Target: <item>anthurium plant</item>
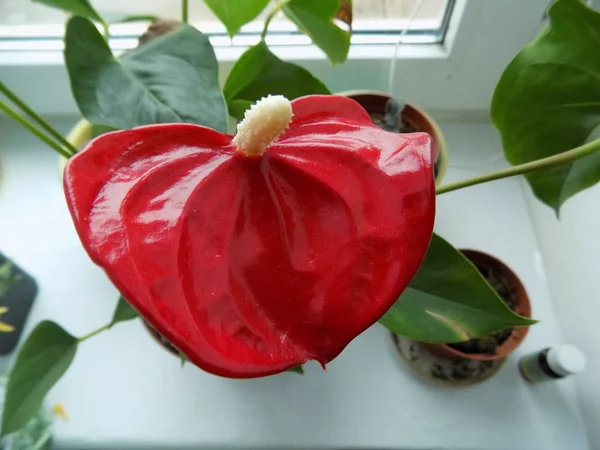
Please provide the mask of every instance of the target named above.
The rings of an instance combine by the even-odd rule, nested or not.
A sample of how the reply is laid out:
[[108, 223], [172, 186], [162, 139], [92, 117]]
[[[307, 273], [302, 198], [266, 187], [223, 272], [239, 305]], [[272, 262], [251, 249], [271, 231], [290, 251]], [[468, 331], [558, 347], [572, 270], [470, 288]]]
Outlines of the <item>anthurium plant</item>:
[[[468, 260], [446, 240], [433, 233], [436, 195], [497, 179], [525, 174], [538, 198], [556, 210], [572, 195], [600, 181], [600, 140], [587, 141], [600, 116], [594, 97], [600, 73], [600, 56], [594, 51], [600, 28], [600, 15], [577, 0], [557, 0], [550, 9], [548, 27], [511, 62], [499, 83], [492, 102], [492, 119], [500, 133], [511, 168], [435, 188], [430, 137], [424, 133], [398, 134], [376, 127], [367, 113], [352, 99], [331, 95], [327, 87], [304, 68], [278, 58], [265, 43], [270, 22], [281, 12], [337, 65], [347, 59], [351, 33], [351, 0], [283, 0], [271, 6], [268, 0], [204, 0], [232, 35], [270, 6], [261, 39], [238, 59], [221, 89], [217, 77], [218, 62], [208, 37], [187, 23], [187, 0], [182, 0], [181, 22], [155, 21], [136, 49], [115, 56], [109, 46], [110, 26], [87, 0], [38, 0], [70, 12], [65, 35], [65, 60], [74, 97], [95, 138], [82, 146], [64, 138], [1, 82], [0, 108], [68, 160], [64, 172], [64, 193], [78, 234], [91, 259], [101, 267], [122, 295], [108, 324], [77, 338], [52, 321], [40, 322], [22, 345], [8, 381], [1, 433], [8, 434], [24, 426], [41, 405], [46, 394], [68, 368], [83, 342], [121, 322], [140, 316], [179, 350], [183, 358], [212, 374], [236, 378], [267, 376], [290, 370], [301, 372], [301, 365], [313, 359], [325, 367], [355, 337], [378, 321], [392, 332], [425, 342], [453, 343], [507, 329], [532, 325], [536, 321], [513, 313]], [[239, 121], [235, 135], [226, 133], [230, 116]]]

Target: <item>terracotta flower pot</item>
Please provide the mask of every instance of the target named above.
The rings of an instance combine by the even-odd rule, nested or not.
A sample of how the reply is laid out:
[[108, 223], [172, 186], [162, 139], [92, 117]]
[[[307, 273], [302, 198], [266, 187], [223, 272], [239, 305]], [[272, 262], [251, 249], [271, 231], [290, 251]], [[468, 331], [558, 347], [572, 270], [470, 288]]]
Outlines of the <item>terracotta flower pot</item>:
[[[532, 317], [530, 300], [521, 281], [511, 269], [498, 259], [483, 252], [472, 250], [460, 250], [482, 273], [493, 269], [495, 277], [505, 288], [511, 292], [512, 309], [515, 313], [528, 318]], [[512, 329], [504, 341], [496, 347], [493, 353], [474, 353], [462, 351], [449, 344], [435, 344], [423, 343], [428, 351], [437, 356], [449, 359], [466, 359], [488, 361], [504, 358], [514, 351], [526, 337], [529, 327], [517, 327]]]
[[[398, 126], [404, 122], [414, 129], [427, 133], [432, 137], [434, 150], [435, 164], [437, 170], [436, 179], [436, 185], [440, 185], [447, 168], [448, 158], [447, 144], [444, 135], [435, 120], [425, 112], [413, 104], [407, 103], [397, 119]], [[356, 101], [374, 118], [378, 119], [384, 117], [386, 109], [386, 104], [394, 98], [387, 93], [374, 91], [362, 90], [356, 90], [352, 91], [344, 91], [337, 94], [351, 98]]]

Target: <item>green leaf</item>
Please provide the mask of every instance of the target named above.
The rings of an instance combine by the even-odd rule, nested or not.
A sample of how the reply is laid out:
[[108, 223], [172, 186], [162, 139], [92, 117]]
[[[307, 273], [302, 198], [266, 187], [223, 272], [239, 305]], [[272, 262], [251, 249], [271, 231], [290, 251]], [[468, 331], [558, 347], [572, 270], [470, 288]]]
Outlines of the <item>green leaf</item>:
[[156, 16], [150, 15], [130, 15], [111, 23], [120, 23], [141, 22], [154, 22], [160, 20], [160, 18]]
[[121, 59], [116, 59], [95, 26], [89, 20], [79, 17], [73, 17], [68, 21], [65, 42], [65, 57], [74, 96], [81, 112], [88, 121], [120, 129], [127, 129], [146, 124], [182, 122], [199, 124], [222, 131], [226, 131], [227, 121], [226, 107], [218, 83], [218, 64], [212, 47], [207, 37], [192, 27], [185, 25], [166, 35], [157, 38], [127, 53]]
[[267, 6], [270, 0], [204, 0], [207, 5], [212, 11], [226, 27], [229, 35], [232, 36], [236, 34], [242, 26], [256, 18], [259, 13]]
[[[549, 8], [549, 25], [536, 39], [519, 53], [506, 69], [495, 91], [492, 104], [492, 120], [500, 132], [505, 154], [508, 160], [515, 165], [562, 153], [585, 143], [591, 133], [600, 123], [600, 53], [597, 46], [600, 41], [600, 14], [590, 9], [578, 0], [559, 0]], [[600, 179], [600, 153], [595, 153], [570, 163], [546, 170], [531, 173], [526, 176], [536, 196], [558, 213], [561, 206], [567, 199], [581, 191], [596, 184]]]
[[295, 373], [300, 375], [304, 375], [304, 371], [302, 366], [300, 365], [287, 370], [287, 372], [290, 372]]
[[440, 237], [434, 234], [429, 248], [421, 267], [410, 285], [388, 312], [378, 321], [393, 332], [420, 341], [446, 343], [463, 341], [473, 337], [481, 337], [500, 330], [511, 327], [533, 325], [536, 321], [522, 317], [512, 312], [469, 260], [449, 243]]
[[230, 115], [238, 119], [243, 118], [244, 113], [251, 104], [270, 94], [280, 94], [292, 99], [311, 94], [329, 94], [330, 92], [324, 84], [305, 69], [292, 63], [284, 62], [272, 53], [263, 41], [246, 51], [236, 63], [228, 76], [224, 89], [224, 93], [228, 106]]
[[181, 364], [181, 367], [185, 366], [184, 365], [188, 360], [186, 356], [183, 352], [179, 351], [178, 351]]
[[77, 347], [77, 339], [69, 334], [54, 322], [45, 321], [38, 324], [21, 348], [7, 383], [2, 420], [2, 435], [6, 435], [15, 431], [26, 425], [31, 418], [38, 412], [47, 393], [63, 375], [70, 365], [76, 353]]
[[345, 61], [350, 47], [350, 41], [351, 33], [340, 28], [334, 21], [341, 7], [341, 0], [292, 0], [282, 9], [290, 20], [296, 24], [300, 31], [309, 36], [315, 44], [323, 50], [333, 64], [340, 63]]
[[99, 22], [105, 22], [102, 18], [92, 6], [88, 0], [32, 0], [33, 2], [42, 4], [68, 12], [72, 14], [88, 18], [88, 19], [95, 20]]
[[92, 138], [94, 138], [106, 133], [117, 130], [115, 128], [103, 125], [96, 124], [92, 124], [92, 133], [91, 131]]
[[111, 321], [110, 327], [120, 322], [131, 320], [140, 316], [135, 309], [129, 304], [123, 296], [120, 296]]

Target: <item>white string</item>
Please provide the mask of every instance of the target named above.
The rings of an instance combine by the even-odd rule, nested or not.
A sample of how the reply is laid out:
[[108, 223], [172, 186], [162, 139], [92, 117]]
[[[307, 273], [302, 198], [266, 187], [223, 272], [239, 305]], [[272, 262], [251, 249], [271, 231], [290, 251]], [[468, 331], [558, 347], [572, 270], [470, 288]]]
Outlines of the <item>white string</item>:
[[408, 20], [406, 27], [399, 33], [397, 41], [394, 47], [393, 52], [392, 58], [390, 63], [390, 67], [388, 85], [388, 92], [393, 95], [393, 87], [395, 75], [396, 64], [397, 54], [399, 46], [403, 43], [403, 38], [408, 32], [413, 21], [420, 9], [424, 1], [425, 0], [418, 0], [416, 5], [413, 11]]

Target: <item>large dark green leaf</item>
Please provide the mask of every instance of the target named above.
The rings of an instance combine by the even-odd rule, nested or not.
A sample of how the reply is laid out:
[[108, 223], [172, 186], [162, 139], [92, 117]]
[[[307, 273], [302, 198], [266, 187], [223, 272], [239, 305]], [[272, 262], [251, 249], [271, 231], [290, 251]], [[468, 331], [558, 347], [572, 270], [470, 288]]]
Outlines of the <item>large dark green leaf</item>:
[[135, 309], [121, 296], [120, 296], [112, 318], [110, 326], [112, 326], [120, 322], [131, 320], [140, 316]]
[[305, 69], [294, 64], [282, 61], [270, 51], [263, 41], [255, 46], [247, 50], [236, 63], [228, 77], [224, 88], [224, 92], [231, 116], [241, 119], [251, 104], [270, 94], [277, 94], [286, 96], [290, 100], [301, 96], [313, 94], [330, 94], [326, 86]]
[[91, 122], [119, 129], [127, 129], [146, 124], [180, 122], [196, 123], [222, 131], [226, 130], [226, 107], [218, 83], [218, 64], [213, 50], [207, 37], [192, 27], [184, 25], [177, 30], [155, 39], [117, 59], [112, 54], [105, 41], [91, 22], [81, 17], [73, 17], [67, 24], [65, 56], [73, 93], [82, 114]]
[[17, 357], [16, 362], [9, 376], [6, 391], [2, 421], [2, 435], [9, 434], [23, 427], [39, 410], [47, 393], [62, 376], [68, 368], [76, 354], [77, 346], [77, 339], [69, 334], [54, 322], [44, 321], [37, 325], [24, 344]]
[[424, 261], [413, 281], [390, 310], [380, 319], [381, 323], [393, 332], [419, 341], [448, 343], [467, 340], [472, 337], [480, 337], [510, 327], [532, 325], [535, 321], [518, 315], [512, 312], [469, 260], [445, 240], [434, 234]]
[[33, 0], [33, 2], [42, 4], [59, 9], [63, 10], [72, 14], [84, 17], [101, 22], [104, 20], [101, 17], [92, 6], [88, 0]]
[[[578, 0], [558, 0], [549, 10], [549, 25], [536, 39], [519, 53], [506, 69], [495, 91], [492, 106], [492, 120], [500, 132], [506, 157], [513, 164], [519, 164], [558, 154], [583, 144], [600, 121], [600, 14], [588, 8]], [[554, 168], [529, 174], [527, 178], [536, 196], [558, 212], [562, 204], [573, 195], [597, 183], [600, 179], [600, 153], [595, 153], [571, 163]]]
[[204, 0], [207, 5], [225, 26], [230, 36], [235, 35], [242, 26], [251, 21], [267, 6], [270, 0]]
[[332, 63], [340, 63], [345, 61], [349, 50], [351, 33], [349, 31], [341, 29], [334, 21], [340, 10], [341, 0], [291, 0], [283, 9], [288, 18], [296, 24], [300, 31], [308, 35], [316, 45], [324, 51]]

